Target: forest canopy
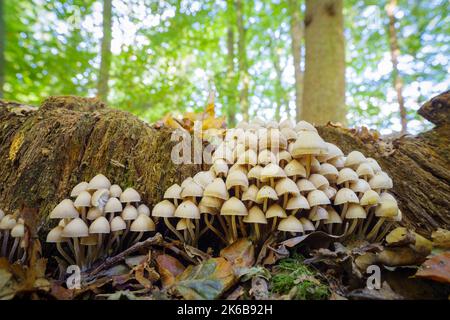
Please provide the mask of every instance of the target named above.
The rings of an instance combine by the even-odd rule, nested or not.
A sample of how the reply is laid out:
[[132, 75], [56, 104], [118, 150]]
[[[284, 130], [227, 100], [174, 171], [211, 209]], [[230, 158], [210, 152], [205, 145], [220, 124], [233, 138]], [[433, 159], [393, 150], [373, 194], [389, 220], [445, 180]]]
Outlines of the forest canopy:
[[[311, 1], [291, 0], [287, 1], [243, 0], [198, 1], [190, 0], [169, 1], [115, 0], [0, 0], [0, 93], [2, 98], [37, 105], [49, 95], [99, 96], [113, 107], [129, 111], [150, 122], [156, 121], [168, 112], [180, 113], [204, 108], [210, 91], [215, 90], [218, 113], [228, 116], [229, 123], [256, 115], [265, 118], [298, 118], [300, 109], [308, 108], [301, 96], [313, 91], [305, 82], [312, 77], [304, 74], [309, 65], [304, 53], [321, 39], [327, 41], [326, 34], [305, 34], [306, 12], [314, 9]], [[415, 113], [420, 105], [432, 96], [449, 88], [450, 18], [448, 0], [423, 1], [409, 0], [349, 0], [340, 2], [342, 8], [337, 6], [343, 19], [342, 35], [345, 40], [345, 54], [335, 56], [345, 62], [345, 100], [347, 125], [363, 125], [378, 129], [384, 134], [402, 130], [402, 117], [409, 132], [415, 133], [429, 127], [429, 123]], [[320, 56], [311, 61], [326, 61], [327, 56]], [[405, 109], [402, 116], [400, 105]]]

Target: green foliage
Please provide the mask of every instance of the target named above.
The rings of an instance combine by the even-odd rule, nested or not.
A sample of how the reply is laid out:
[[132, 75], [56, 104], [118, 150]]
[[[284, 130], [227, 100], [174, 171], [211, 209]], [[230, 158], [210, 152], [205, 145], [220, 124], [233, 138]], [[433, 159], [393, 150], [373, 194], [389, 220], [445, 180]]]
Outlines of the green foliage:
[[294, 255], [293, 257], [280, 260], [280, 261], [276, 267], [277, 270], [271, 280], [271, 291], [278, 294], [290, 294], [294, 300], [323, 300], [328, 299], [330, 292], [327, 286], [317, 279], [317, 273], [310, 267], [303, 264], [303, 258], [298, 255]]

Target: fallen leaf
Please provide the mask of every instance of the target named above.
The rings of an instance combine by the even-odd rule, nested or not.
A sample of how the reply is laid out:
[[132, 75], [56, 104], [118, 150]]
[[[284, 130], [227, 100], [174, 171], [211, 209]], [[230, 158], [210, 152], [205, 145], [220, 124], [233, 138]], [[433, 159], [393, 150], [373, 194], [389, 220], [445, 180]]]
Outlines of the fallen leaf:
[[420, 268], [415, 275], [415, 276], [420, 278], [424, 278], [436, 281], [450, 284], [450, 252], [445, 252], [431, 257], [422, 264]]
[[437, 230], [432, 233], [431, 237], [433, 241], [433, 246], [446, 249], [450, 249], [450, 230], [442, 229], [443, 228], [438, 228]]
[[368, 300], [402, 300], [403, 297], [394, 292], [391, 288], [387, 282], [383, 282], [380, 289], [369, 289], [367, 286], [362, 289], [358, 289], [354, 290], [347, 295], [348, 298], [358, 299], [359, 300], [363, 299]]
[[232, 264], [224, 258], [220, 257], [218, 258], [212, 258], [198, 265], [194, 266], [190, 265], [182, 274], [177, 277], [175, 287], [176, 289], [183, 298], [187, 300], [210, 300], [219, 298], [226, 291], [237, 281], [233, 271]]
[[175, 283], [176, 277], [182, 273], [185, 269], [181, 262], [175, 258], [169, 255], [165, 254], [160, 254], [156, 259], [157, 269], [161, 277], [162, 287], [165, 288]]
[[254, 265], [255, 261], [255, 251], [253, 243], [249, 239], [245, 238], [246, 239], [240, 239], [236, 241], [232, 244], [225, 248], [220, 251], [220, 256], [228, 260], [233, 266], [234, 272], [238, 277], [242, 275], [248, 268]]
[[269, 293], [268, 284], [267, 280], [261, 277], [256, 277], [252, 278], [252, 286], [249, 292], [255, 299], [256, 300], [267, 300], [269, 297]]

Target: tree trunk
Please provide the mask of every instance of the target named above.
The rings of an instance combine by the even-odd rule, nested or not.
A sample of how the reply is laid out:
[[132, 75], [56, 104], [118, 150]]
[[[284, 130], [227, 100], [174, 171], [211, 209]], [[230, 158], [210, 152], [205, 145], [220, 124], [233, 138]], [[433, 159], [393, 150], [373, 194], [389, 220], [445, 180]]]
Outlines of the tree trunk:
[[300, 3], [296, 0], [289, 0], [289, 5], [291, 17], [291, 25], [290, 29], [291, 33], [291, 44], [294, 67], [295, 85], [295, 95], [296, 117], [297, 122], [301, 120], [301, 115], [303, 88], [303, 73], [301, 69], [301, 59], [302, 53], [301, 42], [303, 35], [303, 28], [301, 24], [300, 15]]
[[397, 0], [390, 0], [386, 7], [386, 11], [389, 18], [389, 26], [388, 31], [390, 50], [392, 66], [392, 75], [394, 87], [396, 91], [399, 108], [401, 124], [401, 133], [407, 133], [407, 122], [406, 115], [407, 115], [402, 92], [403, 88], [403, 82], [401, 77], [399, 73], [398, 64], [398, 58], [400, 54], [400, 51], [398, 43], [396, 28], [395, 24], [396, 24], [395, 12], [397, 5]]
[[244, 120], [248, 122], [249, 116], [249, 80], [248, 65], [246, 47], [246, 32], [244, 22], [244, 13], [243, 4], [242, 0], [236, 0], [235, 2], [237, 22], [238, 34], [238, 50], [239, 72], [239, 77], [241, 86], [240, 95], [240, 106], [242, 115]]
[[[236, 89], [234, 85], [235, 83], [234, 79], [235, 77], [235, 67], [234, 60], [235, 56], [234, 47], [235, 40], [234, 39], [234, 31], [233, 25], [230, 21], [227, 31], [227, 89], [227, 121], [230, 127], [234, 127], [236, 123], [236, 114], [235, 91]], [[227, 0], [227, 7], [229, 17], [231, 12], [234, 8], [233, 4], [233, 0]]]
[[3, 98], [4, 94], [5, 72], [5, 38], [6, 34], [5, 29], [4, 6], [4, 0], [0, 0], [0, 98]]
[[324, 124], [329, 121], [345, 123], [346, 110], [345, 105], [345, 51], [343, 27], [343, 0], [306, 0], [306, 12], [304, 21], [305, 27], [305, 67], [303, 101], [303, 106], [301, 114], [301, 119], [317, 124]]
[[107, 101], [109, 88], [108, 83], [110, 71], [111, 59], [111, 51], [112, 29], [112, 0], [103, 0], [103, 36], [101, 44], [101, 61], [99, 75], [97, 92], [97, 96], [104, 101]]
[[178, 142], [171, 142], [171, 131], [167, 129], [154, 129], [129, 113], [106, 108], [104, 104], [95, 99], [71, 97], [51, 97], [37, 110], [28, 110], [13, 104], [0, 101], [0, 184], [0, 208], [10, 213], [23, 206], [39, 209], [41, 235], [48, 230], [49, 222], [46, 218], [55, 205], [70, 194], [70, 190], [78, 183], [91, 178], [101, 172], [112, 181], [124, 187], [132, 186], [138, 190], [146, 203], [150, 206], [162, 198], [165, 189], [175, 182], [179, 183], [185, 178], [194, 174], [201, 169], [201, 165], [176, 165], [171, 160], [172, 147]]

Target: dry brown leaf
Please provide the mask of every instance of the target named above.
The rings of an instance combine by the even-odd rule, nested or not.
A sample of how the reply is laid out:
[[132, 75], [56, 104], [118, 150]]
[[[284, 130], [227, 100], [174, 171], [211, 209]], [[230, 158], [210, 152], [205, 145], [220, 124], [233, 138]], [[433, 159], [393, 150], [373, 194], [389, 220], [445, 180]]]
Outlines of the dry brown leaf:
[[185, 268], [178, 259], [166, 254], [160, 254], [156, 259], [157, 265], [157, 269], [161, 277], [162, 287], [165, 288], [171, 286], [175, 281], [176, 277], [182, 273], [185, 269]]
[[450, 284], [450, 252], [445, 252], [433, 256], [424, 262], [420, 268], [415, 275], [417, 277], [424, 278], [436, 281]]
[[450, 230], [442, 229], [443, 228], [438, 228], [437, 230], [432, 233], [431, 237], [433, 241], [433, 246], [446, 249], [450, 249]]

